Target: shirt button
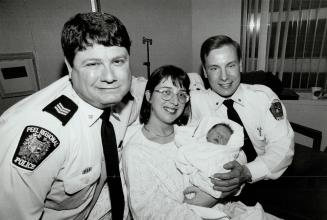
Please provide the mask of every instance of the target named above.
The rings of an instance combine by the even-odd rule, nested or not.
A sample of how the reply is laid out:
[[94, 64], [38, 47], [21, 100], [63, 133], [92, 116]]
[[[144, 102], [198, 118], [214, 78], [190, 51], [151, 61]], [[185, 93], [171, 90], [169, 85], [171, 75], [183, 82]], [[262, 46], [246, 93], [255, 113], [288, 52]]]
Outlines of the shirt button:
[[218, 103], [220, 102], [216, 102], [216, 105], [220, 104]]

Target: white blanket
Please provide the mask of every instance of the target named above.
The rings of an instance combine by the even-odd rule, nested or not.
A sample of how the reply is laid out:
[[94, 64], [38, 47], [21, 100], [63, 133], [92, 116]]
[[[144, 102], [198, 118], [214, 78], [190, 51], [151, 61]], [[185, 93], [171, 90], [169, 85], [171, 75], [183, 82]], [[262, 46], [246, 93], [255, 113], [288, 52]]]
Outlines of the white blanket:
[[[224, 164], [233, 160], [237, 159], [240, 153], [240, 149], [244, 142], [243, 129], [241, 126], [234, 122], [225, 118], [213, 117], [208, 117], [202, 119], [198, 125], [193, 127], [179, 127], [176, 132], [175, 141], [178, 148], [178, 153], [176, 163], [177, 168], [184, 174], [188, 176], [191, 183], [192, 184], [198, 187], [202, 190], [216, 198], [220, 198], [221, 192], [214, 190], [210, 178], [213, 174], [227, 172], [223, 167]], [[232, 129], [234, 131], [226, 145], [220, 145], [207, 142], [206, 135], [210, 128], [217, 123], [223, 123], [228, 124]]]

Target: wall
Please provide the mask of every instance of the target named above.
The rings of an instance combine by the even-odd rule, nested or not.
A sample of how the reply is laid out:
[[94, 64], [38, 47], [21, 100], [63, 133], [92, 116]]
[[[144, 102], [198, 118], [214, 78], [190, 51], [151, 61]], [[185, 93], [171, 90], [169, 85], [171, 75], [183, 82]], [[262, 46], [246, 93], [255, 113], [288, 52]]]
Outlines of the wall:
[[[102, 11], [114, 14], [121, 19], [128, 29], [132, 41], [131, 56], [131, 64], [133, 75], [140, 76], [147, 76], [147, 69], [143, 64], [146, 60], [146, 45], [141, 43], [143, 36], [153, 39], [153, 43], [150, 47], [150, 53], [151, 71], [160, 66], [166, 64], [172, 64], [177, 65], [183, 68], [188, 72], [192, 70], [191, 57], [191, 0], [170, 1], [162, 0], [140, 0], [136, 1], [128, 0], [101, 0]], [[65, 21], [70, 17], [78, 12], [91, 11], [90, 0], [59, 0], [55, 1], [49, 0], [0, 0], [0, 28], [1, 32], [0, 39], [0, 49], [1, 53], [35, 52], [37, 69], [41, 88], [43, 88], [60, 77], [63, 70], [63, 56], [60, 44], [60, 32]], [[24, 97], [0, 99], [0, 114], [16, 102]]]
[[209, 37], [214, 35], [223, 34], [229, 36], [236, 41], [240, 42], [241, 36], [241, 14], [242, 0], [192, 0], [192, 68], [194, 72], [199, 72], [201, 67], [200, 56], [200, 52], [201, 44]]
[[[31, 1], [25, 0], [1, 0], [0, 3], [0, 49], [1, 53], [11, 53], [34, 52], [39, 80], [41, 89], [60, 77], [62, 73], [63, 61], [63, 56], [60, 43], [60, 35], [62, 27], [65, 21], [74, 14], [80, 11], [90, 11], [90, 0], [58, 0], [54, 1], [50, 0], [35, 0]], [[25, 97], [17, 97], [15, 98], [0, 98], [0, 113], [16, 102]]]
[[101, 10], [118, 16], [126, 26], [132, 40], [131, 57], [133, 74], [137, 76], [147, 76], [147, 69], [143, 64], [146, 60], [146, 45], [142, 43], [143, 36], [150, 38], [154, 41], [150, 47], [150, 52], [151, 72], [156, 68], [162, 65], [171, 64], [179, 66], [186, 71], [191, 71], [191, 33], [191, 4], [190, 0], [180, 0], [176, 1], [172, 0], [139, 0], [135, 1], [127, 0], [101, 0]]

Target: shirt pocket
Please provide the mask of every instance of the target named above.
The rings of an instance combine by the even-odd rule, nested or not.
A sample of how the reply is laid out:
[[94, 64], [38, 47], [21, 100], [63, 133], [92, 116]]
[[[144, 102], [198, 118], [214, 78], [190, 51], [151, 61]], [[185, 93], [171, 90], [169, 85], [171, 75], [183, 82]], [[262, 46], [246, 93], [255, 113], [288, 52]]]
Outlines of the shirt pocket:
[[64, 182], [64, 184], [65, 192], [69, 194], [73, 194], [93, 184], [97, 181], [100, 176], [101, 172], [101, 163], [100, 163], [96, 165], [92, 166], [94, 167], [87, 168], [91, 170], [87, 172], [83, 171], [81, 171], [79, 175], [77, 175], [67, 178]]

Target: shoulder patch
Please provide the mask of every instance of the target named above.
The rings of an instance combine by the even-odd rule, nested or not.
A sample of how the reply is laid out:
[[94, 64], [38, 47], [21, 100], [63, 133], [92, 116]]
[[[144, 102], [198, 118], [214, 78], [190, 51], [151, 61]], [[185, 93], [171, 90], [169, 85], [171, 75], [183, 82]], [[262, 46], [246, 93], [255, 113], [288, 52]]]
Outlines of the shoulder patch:
[[278, 99], [274, 99], [271, 104], [270, 109], [270, 111], [276, 120], [280, 120], [284, 118], [283, 113], [283, 111], [281, 103]]
[[12, 160], [12, 163], [21, 168], [32, 171], [37, 168], [38, 165], [61, 143], [56, 136], [49, 131], [43, 128], [36, 126], [30, 125], [25, 127], [22, 134], [16, 150]]
[[66, 96], [64, 95], [63, 95], [56, 99], [44, 108], [43, 111], [44, 111], [48, 112], [57, 118], [61, 121], [63, 126], [65, 126], [75, 113], [77, 111], [78, 107], [73, 101]]

